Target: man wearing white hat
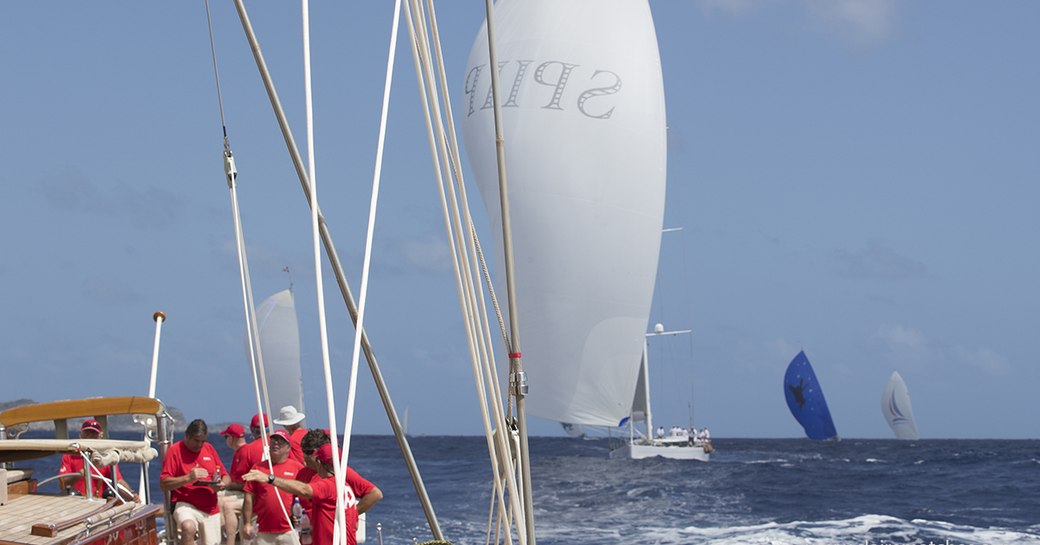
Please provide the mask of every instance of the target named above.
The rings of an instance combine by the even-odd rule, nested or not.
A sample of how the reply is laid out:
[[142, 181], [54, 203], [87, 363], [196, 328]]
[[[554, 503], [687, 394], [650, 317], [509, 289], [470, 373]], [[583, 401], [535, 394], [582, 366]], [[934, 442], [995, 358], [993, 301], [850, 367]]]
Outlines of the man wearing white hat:
[[279, 411], [279, 416], [273, 420], [274, 424], [281, 425], [289, 433], [291, 446], [290, 457], [303, 465], [304, 459], [301, 447], [301, 439], [308, 431], [301, 425], [306, 416], [291, 405], [290, 405], [282, 407]]

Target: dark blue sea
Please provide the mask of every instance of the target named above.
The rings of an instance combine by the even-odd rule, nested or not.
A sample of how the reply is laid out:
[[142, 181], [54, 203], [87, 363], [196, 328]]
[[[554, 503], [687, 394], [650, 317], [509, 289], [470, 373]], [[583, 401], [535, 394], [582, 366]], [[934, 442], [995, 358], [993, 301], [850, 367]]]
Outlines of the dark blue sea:
[[[544, 545], [659, 544], [697, 543], [782, 545], [895, 544], [1040, 544], [1040, 440], [924, 440], [915, 442], [846, 439], [835, 443], [797, 439], [716, 439], [716, 451], [709, 463], [662, 460], [609, 460], [607, 439], [588, 440], [537, 437], [530, 439], [537, 543]], [[411, 437], [411, 445], [445, 537], [456, 544], [484, 544], [492, 489], [486, 443], [483, 437], [437, 437]], [[375, 525], [381, 523], [384, 545], [405, 544], [432, 539], [394, 438], [387, 436], [355, 436], [349, 464], [382, 489], [386, 497], [368, 514], [368, 543], [377, 543]], [[43, 472], [56, 470], [56, 458], [32, 462]], [[227, 464], [231, 459], [223, 441], [216, 443]], [[136, 476], [127, 471], [127, 481], [136, 485]], [[158, 469], [153, 463], [152, 480], [157, 480]]]

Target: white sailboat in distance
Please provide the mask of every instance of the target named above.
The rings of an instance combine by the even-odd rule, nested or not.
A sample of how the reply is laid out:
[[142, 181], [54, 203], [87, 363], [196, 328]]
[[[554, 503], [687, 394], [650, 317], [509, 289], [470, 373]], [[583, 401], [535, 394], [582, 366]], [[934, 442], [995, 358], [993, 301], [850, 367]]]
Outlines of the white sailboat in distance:
[[894, 371], [888, 380], [881, 399], [881, 407], [884, 417], [897, 438], [907, 440], [918, 440], [919, 437], [906, 384], [898, 372]]
[[[684, 460], [709, 461], [712, 450], [710, 440], [700, 441], [687, 430], [677, 433], [678, 429], [659, 437], [654, 436], [653, 418], [650, 399], [648, 350], [645, 343], [641, 362], [637, 389], [633, 401], [630, 416], [622, 421], [627, 425], [629, 436], [624, 443], [610, 451], [610, 458], [619, 458], [640, 459], [656, 457]], [[661, 323], [655, 325], [653, 332], [645, 334], [646, 339], [659, 336], [689, 334], [691, 330], [666, 331]], [[643, 431], [636, 427], [636, 422], [644, 422]]]
[[298, 320], [292, 290], [286, 289], [267, 298], [256, 309], [259, 344], [261, 348], [270, 404], [273, 410], [290, 405], [305, 413], [300, 358], [300, 346]]

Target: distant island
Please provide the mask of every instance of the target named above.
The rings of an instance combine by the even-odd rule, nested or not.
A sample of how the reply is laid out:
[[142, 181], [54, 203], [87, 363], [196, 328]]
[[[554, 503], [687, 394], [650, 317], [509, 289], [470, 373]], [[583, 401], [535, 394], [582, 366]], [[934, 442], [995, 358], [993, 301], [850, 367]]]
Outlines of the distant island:
[[[108, 428], [109, 432], [132, 432], [141, 430], [141, 425], [134, 423], [132, 415], [113, 415], [108, 418]], [[180, 409], [167, 405], [166, 407], [167, 411], [174, 420], [174, 431], [183, 431], [186, 426], [185, 417]], [[11, 408], [38, 403], [36, 401], [24, 398], [12, 401], [0, 402], [0, 412]], [[31, 425], [30, 430], [50, 431], [54, 429], [53, 423], [49, 422], [38, 422]]]

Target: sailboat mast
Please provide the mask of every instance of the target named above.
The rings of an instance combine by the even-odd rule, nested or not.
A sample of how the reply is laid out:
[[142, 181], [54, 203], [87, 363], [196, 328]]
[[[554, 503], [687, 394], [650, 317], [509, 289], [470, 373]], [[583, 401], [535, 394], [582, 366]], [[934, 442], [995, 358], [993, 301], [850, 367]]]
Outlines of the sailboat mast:
[[[490, 69], [491, 77], [496, 147], [503, 240], [503, 248], [510, 328], [510, 395], [515, 396], [517, 425], [520, 439], [520, 462], [527, 544], [532, 545], [536, 543], [533, 513], [533, 489], [531, 481], [525, 399], [527, 392], [527, 379], [522, 367], [518, 305], [516, 299], [513, 252], [505, 152], [505, 142], [501, 112], [499, 78], [498, 70]], [[486, 0], [486, 16], [490, 67], [498, 67], [495, 43], [494, 0]]]
[[[415, 488], [432, 534], [435, 540], [445, 540], [414, 458], [398, 417], [366, 332], [361, 330], [361, 344], [372, 376]], [[235, 5], [241, 22], [291, 158], [298, 176], [305, 197], [310, 207], [310, 182], [300, 154], [293, 137], [259, 44], [242, 0], [235, 0]], [[357, 324], [358, 309], [323, 215], [319, 208], [318, 212], [320, 236], [343, 299], [353, 323]]]
[[644, 409], [647, 435], [651, 440], [654, 436], [654, 429], [653, 427], [650, 394], [649, 365], [648, 364], [648, 340], [644, 337], [643, 357], [642, 359], [641, 372], [643, 375], [644, 395], [645, 403]]

